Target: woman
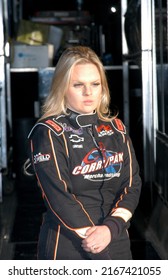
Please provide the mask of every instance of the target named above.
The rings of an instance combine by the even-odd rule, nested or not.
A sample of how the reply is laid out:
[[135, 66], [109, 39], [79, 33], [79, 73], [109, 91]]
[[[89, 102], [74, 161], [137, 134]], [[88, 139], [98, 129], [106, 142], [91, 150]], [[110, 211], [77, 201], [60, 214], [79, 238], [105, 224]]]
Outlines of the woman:
[[32, 129], [29, 135], [30, 145], [30, 158], [47, 209], [41, 226], [38, 245], [38, 259], [74, 260], [97, 259], [132, 259], [128, 231], [130, 220], [138, 204], [141, 186], [141, 180], [139, 176], [139, 169], [131, 141], [122, 122], [115, 116], [111, 116], [109, 108], [110, 98], [108, 84], [102, 63], [94, 51], [88, 47], [76, 46], [65, 49], [56, 66], [50, 93], [45, 101], [43, 108], [43, 114], [41, 118]]

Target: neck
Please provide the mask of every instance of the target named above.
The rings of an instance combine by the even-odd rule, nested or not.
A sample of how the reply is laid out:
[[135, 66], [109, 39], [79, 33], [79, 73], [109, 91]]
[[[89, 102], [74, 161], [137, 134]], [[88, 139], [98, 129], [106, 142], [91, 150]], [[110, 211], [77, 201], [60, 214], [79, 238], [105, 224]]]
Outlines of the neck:
[[67, 107], [67, 109], [79, 115], [90, 115], [95, 114], [96, 110], [92, 111], [94, 112], [88, 113], [82, 113], [75, 110], [69, 107]]

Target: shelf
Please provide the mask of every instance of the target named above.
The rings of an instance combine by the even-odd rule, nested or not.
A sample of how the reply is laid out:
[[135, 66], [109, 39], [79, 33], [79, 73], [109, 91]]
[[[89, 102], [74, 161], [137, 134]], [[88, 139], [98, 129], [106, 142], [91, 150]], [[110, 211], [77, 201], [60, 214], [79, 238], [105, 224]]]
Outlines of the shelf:
[[[10, 72], [17, 72], [15, 73], [22, 72], [37, 72], [43, 69], [49, 70], [53, 70], [56, 68], [54, 67], [47, 67], [43, 68], [10, 68]], [[122, 70], [123, 68], [123, 66], [121, 65], [106, 65], [104, 66], [105, 70]], [[131, 65], [130, 64], [129, 69], [138, 69], [140, 68], [136, 65]]]
[[20, 73], [25, 72], [37, 72], [41, 70], [41, 69], [52, 70], [55, 68], [53, 67], [39, 68], [33, 68], [29, 67], [31, 68], [10, 68], [10, 72], [15, 73], [17, 73], [22, 72]]
[[[52, 70], [56, 68], [54, 67], [46, 67], [44, 68], [10, 68], [10, 72], [37, 72], [41, 70], [41, 69]], [[122, 68], [122, 65], [110, 65], [108, 66], [104, 66], [105, 70], [122, 70], [123, 66]]]

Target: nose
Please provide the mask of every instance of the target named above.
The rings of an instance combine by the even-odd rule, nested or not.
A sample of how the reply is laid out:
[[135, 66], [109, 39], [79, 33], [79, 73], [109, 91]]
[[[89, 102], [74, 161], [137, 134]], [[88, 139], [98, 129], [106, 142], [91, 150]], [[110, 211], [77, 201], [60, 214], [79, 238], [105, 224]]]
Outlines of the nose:
[[92, 93], [91, 87], [89, 86], [85, 86], [84, 89], [83, 94], [86, 95], [91, 95]]

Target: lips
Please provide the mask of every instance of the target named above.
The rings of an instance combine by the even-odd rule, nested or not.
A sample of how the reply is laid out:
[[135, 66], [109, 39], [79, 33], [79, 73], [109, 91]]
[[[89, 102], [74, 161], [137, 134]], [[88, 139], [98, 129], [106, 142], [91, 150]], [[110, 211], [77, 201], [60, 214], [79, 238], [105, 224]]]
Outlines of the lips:
[[91, 100], [88, 100], [84, 101], [84, 104], [87, 105], [92, 105], [93, 103], [93, 101]]

